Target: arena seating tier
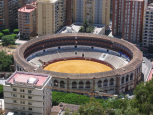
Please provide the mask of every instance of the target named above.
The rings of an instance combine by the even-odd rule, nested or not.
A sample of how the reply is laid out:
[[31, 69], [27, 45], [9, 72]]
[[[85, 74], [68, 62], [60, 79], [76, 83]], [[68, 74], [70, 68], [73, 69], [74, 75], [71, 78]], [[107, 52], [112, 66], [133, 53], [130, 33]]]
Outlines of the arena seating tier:
[[111, 64], [112, 65], [117, 69], [118, 68], [125, 66], [128, 62], [124, 57], [120, 57], [112, 54], [108, 52], [103, 52], [99, 50], [91, 49], [72, 48], [74, 49], [69, 48], [65, 49], [67, 48], [63, 49], [53, 50], [46, 51], [41, 54], [40, 55], [35, 57], [29, 61], [32, 64], [36, 66], [40, 65], [41, 67], [43, 64], [43, 62], [49, 62], [59, 59], [79, 57], [83, 57], [82, 56], [84, 53], [84, 58], [89, 58], [89, 59], [91, 58], [99, 60], [104, 61]]

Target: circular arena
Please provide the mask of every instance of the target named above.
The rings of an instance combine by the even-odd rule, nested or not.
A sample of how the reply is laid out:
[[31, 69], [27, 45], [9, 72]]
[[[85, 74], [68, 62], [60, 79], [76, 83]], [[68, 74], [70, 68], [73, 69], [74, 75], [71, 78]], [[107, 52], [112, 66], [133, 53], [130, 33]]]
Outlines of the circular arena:
[[102, 35], [89, 34], [81, 33], [74, 33], [70, 34], [58, 34], [48, 35], [33, 39], [17, 48], [14, 54], [14, 63], [15, 70], [20, 71], [34, 72], [39, 73], [50, 74], [52, 77], [52, 82], [54, 87], [67, 89], [74, 90], [84, 90], [89, 91], [93, 88], [99, 88], [106, 92], [113, 94], [117, 94], [133, 89], [141, 78], [142, 65], [142, 61], [143, 57], [142, 53], [135, 45], [124, 40], [106, 36]]

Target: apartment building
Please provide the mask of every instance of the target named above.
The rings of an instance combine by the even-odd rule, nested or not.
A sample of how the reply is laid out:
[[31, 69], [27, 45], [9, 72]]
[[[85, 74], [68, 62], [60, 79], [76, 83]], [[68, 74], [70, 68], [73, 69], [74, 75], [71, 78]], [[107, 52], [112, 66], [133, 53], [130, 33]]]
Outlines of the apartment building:
[[50, 34], [54, 33], [60, 29], [65, 25], [66, 13], [66, 1], [64, 0], [37, 0], [37, 10], [38, 14], [37, 12], [38, 22], [38, 31], [37, 31], [39, 36], [43, 35]]
[[36, 2], [38, 0], [25, 0], [26, 5], [27, 4], [31, 4], [32, 2]]
[[110, 13], [110, 0], [71, 0], [71, 9], [72, 7], [71, 11], [72, 21], [75, 22], [84, 22], [82, 21], [87, 20], [95, 24], [102, 24], [107, 26], [109, 25]]
[[113, 0], [110, 0], [110, 19], [112, 20], [113, 8]]
[[21, 36], [22, 34], [23, 38], [30, 38], [30, 36], [32, 36], [36, 35], [36, 28], [37, 30], [36, 25], [37, 25], [36, 22], [36, 13], [37, 15], [36, 10], [36, 2], [31, 2], [33, 3], [28, 4], [23, 7], [19, 9], [18, 10], [18, 26], [20, 33]]
[[147, 7], [147, 8], [145, 12], [144, 25], [143, 32], [143, 36], [142, 45], [145, 47], [153, 46], [153, 3], [151, 4]]
[[0, 31], [5, 28], [5, 23], [4, 22], [5, 18], [4, 11], [4, 0], [0, 0]]
[[144, 10], [147, 4], [145, 0], [114, 0], [113, 3], [113, 11], [112, 28], [112, 34], [115, 35], [121, 35], [123, 39], [128, 40], [126, 41], [134, 42], [134, 43], [142, 41], [142, 34], [143, 26]]
[[25, 0], [0, 0], [0, 30], [6, 28], [17, 28], [18, 26], [18, 9], [22, 7], [24, 4], [25, 6]]
[[152, 3], [153, 3], [153, 0], [148, 0], [148, 5]]
[[50, 115], [51, 111], [51, 76], [44, 74], [32, 73], [24, 72], [20, 72], [16, 71], [11, 77], [9, 77], [5, 83], [4, 88], [4, 96], [5, 112], [14, 112], [14, 114], [21, 115]]

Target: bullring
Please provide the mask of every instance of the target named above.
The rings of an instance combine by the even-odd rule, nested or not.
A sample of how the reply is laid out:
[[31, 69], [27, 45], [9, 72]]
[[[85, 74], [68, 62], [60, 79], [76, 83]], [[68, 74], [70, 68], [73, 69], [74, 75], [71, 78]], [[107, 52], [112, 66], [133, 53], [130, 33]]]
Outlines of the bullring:
[[[58, 34], [48, 35], [33, 39], [17, 48], [16, 52], [14, 54], [15, 71], [16, 70], [20, 71], [35, 72], [47, 74], [51, 74], [53, 81], [53, 86], [61, 88], [69, 89], [73, 89], [84, 90], [88, 91], [93, 87], [98, 87], [109, 93], [116, 94], [124, 92], [133, 89], [140, 80], [141, 76], [142, 59], [143, 57], [142, 53], [135, 45], [124, 40], [106, 36], [102, 35], [89, 34], [81, 33], [74, 33], [70, 34]], [[88, 60], [93, 61], [104, 64], [112, 68], [112, 70], [103, 72], [91, 73], [64, 73], [44, 70], [43, 68], [52, 63], [60, 61], [64, 61], [65, 60]]]

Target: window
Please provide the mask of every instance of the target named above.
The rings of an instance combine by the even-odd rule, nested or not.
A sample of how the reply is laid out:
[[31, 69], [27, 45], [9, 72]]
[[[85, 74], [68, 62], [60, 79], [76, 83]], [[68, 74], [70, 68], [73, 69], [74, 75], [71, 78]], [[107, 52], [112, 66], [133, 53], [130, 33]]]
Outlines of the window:
[[28, 109], [32, 111], [32, 108], [30, 108]]
[[30, 95], [32, 91], [30, 90], [28, 90], [28, 92]]
[[28, 105], [32, 105], [32, 102], [28, 102]]
[[17, 103], [17, 100], [13, 100], [13, 103]]
[[28, 99], [32, 99], [32, 96], [28, 96]]
[[17, 106], [13, 106], [14, 109], [17, 109]]
[[17, 115], [19, 113], [15, 111], [14, 110], [14, 114]]
[[25, 110], [25, 107], [21, 107], [22, 110]]
[[13, 94], [13, 97], [17, 97], [17, 94]]
[[25, 115], [25, 113], [21, 113], [21, 115]]
[[25, 96], [24, 95], [20, 95], [20, 98], [25, 98]]
[[21, 104], [25, 104], [25, 101], [20, 101]]
[[24, 92], [24, 89], [20, 89], [20, 92]]
[[13, 88], [13, 91], [17, 91], [17, 89], [15, 88]]

